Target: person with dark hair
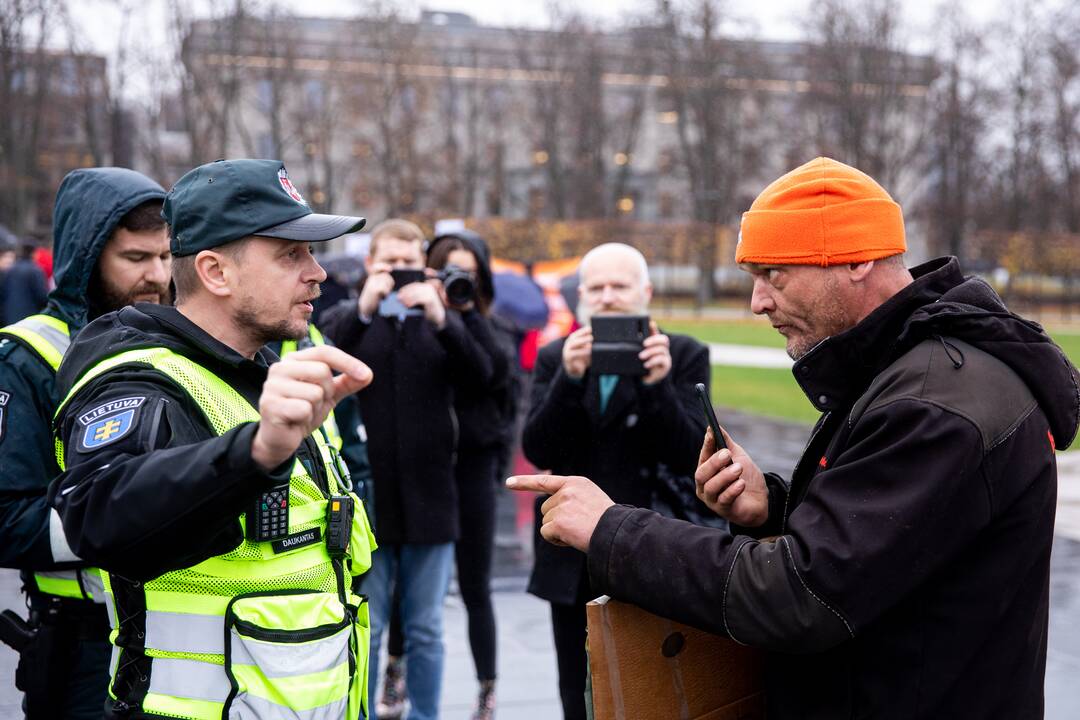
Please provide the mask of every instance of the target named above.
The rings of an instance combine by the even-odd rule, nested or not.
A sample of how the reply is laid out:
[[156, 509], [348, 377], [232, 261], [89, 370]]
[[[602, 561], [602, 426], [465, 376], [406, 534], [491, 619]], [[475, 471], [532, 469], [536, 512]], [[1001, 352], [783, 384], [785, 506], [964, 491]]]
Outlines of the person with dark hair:
[[[510, 379], [510, 367], [514, 357], [513, 342], [491, 322], [490, 309], [495, 297], [488, 246], [478, 234], [464, 229], [435, 238], [428, 250], [428, 267], [458, 276], [444, 278], [444, 297], [449, 311], [460, 315], [467, 330], [491, 361], [493, 371], [488, 385], [462, 388], [455, 396], [454, 407], [458, 418], [459, 436], [455, 477], [461, 533], [455, 547], [458, 585], [468, 618], [468, 633], [479, 689], [473, 720], [491, 720], [495, 713], [496, 651], [496, 627], [490, 580], [495, 542], [496, 501], [501, 479], [498, 474], [513, 424]], [[472, 288], [472, 292], [455, 292], [454, 282]]]
[[326, 312], [322, 319], [324, 333], [340, 348], [369, 365], [379, 380], [358, 398], [368, 429], [368, 447], [374, 486], [374, 525], [380, 548], [362, 585], [371, 606], [371, 661], [369, 691], [374, 708], [381, 637], [388, 624], [395, 588], [399, 596], [407, 664], [405, 675], [411, 720], [438, 718], [445, 650], [442, 636], [443, 604], [449, 585], [455, 544], [460, 534], [457, 491], [453, 471], [458, 429], [452, 399], [460, 392], [489, 385], [493, 375], [492, 361], [473, 339], [458, 313], [448, 311], [439, 293], [439, 282], [424, 275], [424, 234], [414, 223], [392, 218], [374, 227], [366, 267], [368, 275], [358, 299], [343, 301]]
[[65, 358], [56, 380], [64, 395], [56, 413], [56, 451], [64, 470], [50, 485], [49, 497], [74, 552], [100, 565], [114, 631], [109, 698], [96, 717], [111, 720], [241, 718], [359, 718], [364, 712], [367, 604], [352, 592], [354, 580], [368, 569], [374, 545], [362, 503], [352, 492], [335, 447], [328, 441], [323, 422], [341, 398], [367, 387], [373, 375], [362, 363], [331, 346], [301, 348], [278, 362], [264, 346], [277, 340], [300, 341], [308, 334], [312, 303], [325, 276], [312, 251], [313, 245], [363, 227], [364, 218], [313, 213], [279, 160], [237, 159], [208, 163], [186, 173], [171, 189], [161, 209], [169, 224], [178, 300], [174, 307], [140, 304], [101, 316], [81, 331]]
[[[55, 286], [43, 311], [36, 303], [29, 316], [0, 330], [0, 509], [0, 565], [21, 569], [30, 609], [30, 623], [35, 639], [22, 650], [15, 685], [25, 693], [24, 708], [28, 718], [100, 719], [106, 696], [109, 654], [109, 626], [100, 576], [70, 549], [56, 512], [47, 504], [46, 493], [50, 481], [59, 473], [51, 429], [57, 404], [56, 371], [73, 335], [90, 321], [103, 314], [136, 302], [166, 302], [169, 277], [168, 237], [161, 210], [165, 192], [155, 181], [123, 167], [76, 170], [64, 178], [57, 195], [54, 214]], [[25, 261], [39, 277], [43, 275], [31, 259]]]

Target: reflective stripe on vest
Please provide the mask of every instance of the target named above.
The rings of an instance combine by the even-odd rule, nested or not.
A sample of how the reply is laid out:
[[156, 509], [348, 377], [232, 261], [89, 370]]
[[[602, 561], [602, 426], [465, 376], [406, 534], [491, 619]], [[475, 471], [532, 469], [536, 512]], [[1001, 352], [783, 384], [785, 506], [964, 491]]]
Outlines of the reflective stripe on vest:
[[[47, 315], [39, 314], [30, 316], [0, 330], [0, 334], [15, 337], [31, 349], [55, 372], [58, 368], [71, 342], [69, 327], [64, 321]], [[44, 594], [61, 597], [104, 602], [104, 594], [98, 570], [94, 568], [33, 572], [37, 590]]]
[[[336, 450], [340, 451], [344, 445], [333, 410], [331, 411], [324, 422], [322, 427], [328, 441]], [[312, 346], [321, 346], [326, 344], [324, 337], [314, 324], [308, 324], [308, 338]], [[299, 349], [299, 341], [295, 340], [282, 340], [280, 357], [284, 359], [287, 355]]]
[[37, 571], [33, 573], [36, 586], [39, 592], [50, 595], [91, 601], [99, 603], [105, 603], [105, 595], [100, 571], [96, 568], [83, 568], [79, 569], [48, 571]]
[[[275, 555], [271, 543], [245, 540], [234, 550], [144, 583], [145, 636], [132, 651], [150, 658], [150, 686], [140, 705], [147, 712], [174, 717], [208, 720], [221, 718], [229, 702], [229, 717], [246, 718], [310, 717], [314, 720], [342, 717], [351, 698], [359, 713], [360, 685], [366, 685], [366, 640], [362, 649], [355, 639], [354, 617], [362, 617], [366, 633], [366, 609], [355, 596], [341, 597], [339, 592], [349, 584], [340, 563], [332, 562], [322, 541]], [[123, 352], [99, 363], [82, 376], [61, 405], [57, 415], [83, 386], [103, 373], [123, 365], [143, 364], [166, 376], [194, 401], [218, 436], [243, 423], [260, 420], [257, 410], [230, 386], [200, 364], [162, 347]], [[344, 626], [346, 654], [342, 664], [342, 638], [336, 634], [324, 641], [334, 647], [322, 648], [323, 640], [290, 645], [291, 662], [278, 677], [261, 663], [274, 667], [273, 654], [261, 656], [259, 666], [241, 664], [253, 654], [250, 647], [235, 649], [235, 631], [225, 652], [226, 615], [231, 603], [279, 603], [264, 614], [287, 627], [283, 631], [271, 623], [270, 631], [288, 636], [290, 625], [320, 618], [311, 608], [321, 602], [336, 609]], [[289, 534], [317, 527], [325, 537], [326, 494], [297, 459], [290, 478], [289, 503]], [[111, 695], [114, 699], [118, 668], [125, 665], [123, 646], [112, 665]], [[111, 619], [118, 616], [110, 575], [104, 572]], [[320, 432], [313, 437], [324, 460], [333, 454]], [[367, 567], [370, 563], [370, 547], [358, 547], [351, 553]], [[342, 493], [330, 468], [325, 471], [330, 492]], [[365, 522], [362, 505], [355, 499], [359, 519]], [[111, 639], [117, 645], [120, 633], [115, 629]], [[127, 623], [139, 614], [129, 611]]]
[[18, 338], [36, 352], [55, 372], [59, 366], [71, 342], [69, 328], [64, 321], [43, 314], [33, 315], [0, 329], [0, 333]]

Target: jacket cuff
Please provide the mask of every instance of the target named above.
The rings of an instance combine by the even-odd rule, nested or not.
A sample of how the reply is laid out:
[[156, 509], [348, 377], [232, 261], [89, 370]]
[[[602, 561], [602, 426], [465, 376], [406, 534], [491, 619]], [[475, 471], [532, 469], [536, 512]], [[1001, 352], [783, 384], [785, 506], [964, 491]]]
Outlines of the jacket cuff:
[[269, 472], [262, 469], [252, 456], [252, 444], [259, 425], [256, 421], [241, 425], [228, 432], [234, 434], [227, 451], [220, 459], [221, 463], [220, 472], [234, 478], [249, 486], [252, 491], [260, 491], [289, 481], [295, 460], [295, 453]]
[[582, 402], [586, 385], [584, 376], [578, 379], [571, 378], [565, 371], [561, 362], [553, 378], [547, 395], [559, 404], [569, 406], [578, 406]]
[[592, 587], [597, 594], [611, 594], [610, 590], [615, 586], [615, 576], [618, 570], [610, 565], [620, 528], [639, 509], [626, 505], [614, 505], [604, 512], [591, 537], [587, 552], [587, 570]]

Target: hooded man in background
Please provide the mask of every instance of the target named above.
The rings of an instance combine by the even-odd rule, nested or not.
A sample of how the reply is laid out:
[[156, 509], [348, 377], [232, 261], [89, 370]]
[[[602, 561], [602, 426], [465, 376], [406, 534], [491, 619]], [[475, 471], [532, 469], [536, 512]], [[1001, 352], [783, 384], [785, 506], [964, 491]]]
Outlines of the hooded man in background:
[[27, 695], [23, 705], [28, 718], [101, 718], [108, 676], [109, 626], [97, 571], [86, 567], [69, 548], [55, 510], [51, 510], [45, 498], [49, 483], [58, 473], [51, 427], [57, 403], [55, 373], [73, 335], [95, 317], [136, 302], [162, 303], [167, 300], [170, 262], [168, 237], [161, 211], [165, 193], [161, 186], [139, 173], [123, 168], [97, 168], [72, 171], [61, 183], [54, 208], [55, 287], [42, 311], [0, 330], [0, 482], [0, 566], [19, 568], [30, 603], [30, 631], [9, 614], [4, 620], [5, 630], [24, 631], [16, 685]]

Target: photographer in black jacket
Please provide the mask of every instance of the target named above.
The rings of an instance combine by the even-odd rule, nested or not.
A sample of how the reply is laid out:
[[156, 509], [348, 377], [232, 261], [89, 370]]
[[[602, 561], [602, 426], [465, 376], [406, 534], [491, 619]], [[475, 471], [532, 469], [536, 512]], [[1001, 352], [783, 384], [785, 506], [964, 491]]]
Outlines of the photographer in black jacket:
[[393, 218], [374, 227], [366, 266], [369, 274], [358, 300], [344, 300], [323, 315], [323, 330], [336, 346], [368, 364], [379, 379], [359, 401], [368, 432], [368, 448], [374, 487], [374, 525], [380, 547], [363, 587], [370, 599], [372, 660], [369, 677], [370, 707], [375, 708], [378, 648], [389, 618], [393, 590], [398, 591], [408, 658], [406, 683], [412, 717], [419, 720], [437, 717], [443, 665], [442, 608], [450, 577], [454, 543], [459, 537], [458, 499], [453, 471], [457, 432], [453, 403], [454, 393], [490, 386], [493, 372], [490, 358], [475, 343], [458, 313], [447, 312], [441, 297], [439, 280], [429, 277], [395, 288], [394, 270], [411, 271], [424, 278], [424, 233], [412, 222]]
[[[560, 474], [587, 475], [619, 502], [648, 507], [651, 501], [659, 463], [684, 476], [691, 475], [705, 424], [694, 388], [696, 383], [709, 383], [710, 367], [707, 347], [687, 336], [660, 334], [653, 323], [653, 335], [645, 339], [641, 357], [647, 374], [642, 377], [599, 375], [591, 371], [592, 316], [619, 314], [646, 314], [652, 291], [646, 261], [639, 251], [625, 244], [609, 243], [594, 248], [581, 259], [578, 312], [582, 327], [563, 340], [548, 344], [538, 354], [530, 410], [522, 438], [525, 456], [538, 467]], [[584, 555], [543, 542], [536, 534], [534, 566], [528, 591], [550, 602], [559, 673], [560, 692], [565, 718], [575, 720], [585, 717], [584, 695], [586, 672], [585, 640], [586, 628], [585, 603], [597, 596], [588, 580]], [[538, 526], [541, 498], [537, 499]]]

